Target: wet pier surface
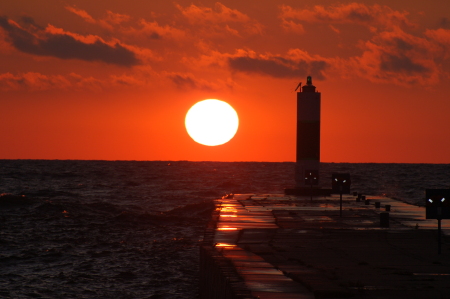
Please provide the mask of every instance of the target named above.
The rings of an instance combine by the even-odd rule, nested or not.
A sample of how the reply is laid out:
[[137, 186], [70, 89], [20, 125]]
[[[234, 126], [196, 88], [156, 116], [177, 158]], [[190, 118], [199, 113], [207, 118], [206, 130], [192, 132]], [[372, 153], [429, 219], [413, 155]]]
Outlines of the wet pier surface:
[[201, 251], [201, 266], [200, 289], [201, 298], [423, 298], [450, 298], [450, 220], [442, 220], [441, 254], [438, 245], [437, 220], [425, 220], [425, 209], [385, 197], [367, 196], [366, 201], [357, 201], [357, 196], [343, 195], [341, 214], [339, 196], [309, 198], [279, 194], [237, 194], [232, 198], [216, 199], [216, 209], [206, 231]]

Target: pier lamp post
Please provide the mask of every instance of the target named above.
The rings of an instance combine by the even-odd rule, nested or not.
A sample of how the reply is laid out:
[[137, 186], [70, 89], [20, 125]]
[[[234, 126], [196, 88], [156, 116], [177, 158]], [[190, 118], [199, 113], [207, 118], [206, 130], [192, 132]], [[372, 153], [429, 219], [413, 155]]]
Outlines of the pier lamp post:
[[311, 201], [312, 201], [313, 191], [313, 185], [318, 185], [318, 181], [319, 175], [317, 170], [306, 170], [305, 173], [305, 185], [310, 185], [311, 189], [310, 190]]
[[349, 194], [350, 192], [350, 187], [351, 183], [350, 174], [346, 173], [332, 173], [332, 193], [339, 193], [340, 195], [340, 217], [342, 217], [342, 194]]
[[441, 219], [450, 219], [450, 189], [426, 189], [426, 219], [438, 219], [438, 254], [441, 254]]

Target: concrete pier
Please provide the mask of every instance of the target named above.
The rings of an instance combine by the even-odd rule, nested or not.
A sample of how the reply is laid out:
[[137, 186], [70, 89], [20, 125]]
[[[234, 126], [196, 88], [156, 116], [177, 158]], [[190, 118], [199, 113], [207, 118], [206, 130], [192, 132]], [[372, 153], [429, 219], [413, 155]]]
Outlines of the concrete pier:
[[425, 220], [425, 209], [385, 197], [367, 196], [368, 205], [354, 196], [344, 195], [342, 218], [339, 209], [339, 196], [316, 197], [311, 201], [310, 197], [290, 196], [282, 194], [239, 194], [232, 197], [215, 200], [216, 207], [206, 231], [200, 251], [201, 264], [200, 289], [200, 298], [261, 298], [398, 298], [450, 298], [450, 220], [442, 220], [443, 242], [438, 255], [437, 220]]

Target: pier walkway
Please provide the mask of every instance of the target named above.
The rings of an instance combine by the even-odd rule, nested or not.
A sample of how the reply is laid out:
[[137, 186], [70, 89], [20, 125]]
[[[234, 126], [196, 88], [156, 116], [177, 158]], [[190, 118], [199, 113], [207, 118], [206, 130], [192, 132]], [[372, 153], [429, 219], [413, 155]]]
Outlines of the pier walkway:
[[450, 298], [450, 220], [442, 220], [441, 254], [438, 254], [437, 220], [425, 220], [425, 209], [385, 197], [367, 196], [366, 201], [357, 201], [357, 196], [343, 195], [342, 213], [340, 217], [339, 195], [312, 198], [279, 194], [239, 194], [232, 197], [215, 200], [216, 209], [207, 228], [200, 251], [201, 259], [200, 298], [258, 298], [263, 299], [324, 298]]

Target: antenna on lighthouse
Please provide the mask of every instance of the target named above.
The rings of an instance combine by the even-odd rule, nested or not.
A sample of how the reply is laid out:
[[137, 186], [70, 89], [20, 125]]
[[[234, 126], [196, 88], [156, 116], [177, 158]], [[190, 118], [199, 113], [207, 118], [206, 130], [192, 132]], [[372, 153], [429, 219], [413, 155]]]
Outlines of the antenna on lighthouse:
[[293, 91], [296, 91], [301, 87], [302, 83], [301, 81], [297, 86], [295, 90]]

